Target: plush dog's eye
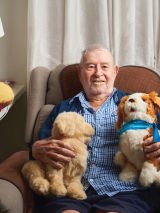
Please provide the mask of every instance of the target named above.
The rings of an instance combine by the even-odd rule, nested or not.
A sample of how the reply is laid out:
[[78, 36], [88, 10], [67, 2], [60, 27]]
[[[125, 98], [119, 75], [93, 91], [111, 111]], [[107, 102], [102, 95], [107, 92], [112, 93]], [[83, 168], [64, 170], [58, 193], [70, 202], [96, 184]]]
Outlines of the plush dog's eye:
[[127, 101], [132, 103], [135, 102], [135, 99], [131, 98]]

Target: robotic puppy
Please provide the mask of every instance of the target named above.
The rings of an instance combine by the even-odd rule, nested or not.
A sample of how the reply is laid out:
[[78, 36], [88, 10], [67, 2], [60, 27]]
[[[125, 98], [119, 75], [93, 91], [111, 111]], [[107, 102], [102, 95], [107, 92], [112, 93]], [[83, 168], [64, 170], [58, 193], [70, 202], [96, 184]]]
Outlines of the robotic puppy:
[[45, 195], [49, 195], [53, 194], [59, 196], [64, 196], [66, 195], [78, 199], [85, 199], [86, 195], [83, 189], [81, 182], [81, 178], [86, 169], [88, 152], [87, 151], [87, 145], [90, 141], [91, 137], [94, 133], [94, 130], [90, 124], [86, 123], [83, 117], [77, 113], [73, 112], [64, 112], [59, 114], [56, 119], [53, 125], [52, 134], [53, 138], [61, 140], [65, 143], [72, 145], [76, 155], [75, 157], [71, 159], [69, 163], [65, 164], [63, 168], [58, 170], [54, 168], [53, 169], [50, 165], [46, 165], [40, 162], [35, 160], [27, 162], [22, 169], [23, 176], [28, 180], [30, 186], [33, 190], [39, 194]]
[[141, 185], [145, 186], [149, 186], [153, 183], [160, 185], [160, 175], [159, 166], [155, 159], [149, 160], [145, 158], [143, 150], [144, 146], [144, 139], [153, 135], [154, 141], [155, 142], [160, 140], [158, 129], [156, 125], [157, 119], [156, 112], [160, 111], [160, 98], [157, 93], [153, 92], [148, 94], [142, 93], [136, 93], [123, 97], [118, 107], [118, 119], [116, 124], [116, 128], [120, 131], [120, 145], [119, 143], [120, 150], [116, 154], [114, 160], [115, 164], [120, 166], [122, 170], [119, 176], [121, 180], [130, 181], [139, 178]]

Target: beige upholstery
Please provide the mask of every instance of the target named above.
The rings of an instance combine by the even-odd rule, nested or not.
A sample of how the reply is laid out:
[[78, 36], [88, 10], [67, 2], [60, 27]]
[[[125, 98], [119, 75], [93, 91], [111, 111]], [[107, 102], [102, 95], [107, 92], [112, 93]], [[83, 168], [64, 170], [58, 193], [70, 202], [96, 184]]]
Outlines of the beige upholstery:
[[[20, 192], [16, 186], [10, 182], [2, 179], [0, 182], [0, 207], [1, 205], [0, 212], [3, 213], [7, 212], [18, 213], [16, 212], [20, 213], [23, 212], [23, 197], [22, 197]], [[14, 202], [10, 202], [8, 206], [6, 204], [9, 201], [7, 200], [11, 200]], [[7, 206], [7, 208], [5, 207]], [[11, 193], [8, 193], [9, 192]]]
[[[60, 102], [63, 98], [63, 97], [60, 84], [59, 85], [59, 80], [61, 71], [64, 67], [64, 65], [60, 65], [55, 68], [53, 72], [48, 70], [48, 69], [43, 67], [39, 67], [35, 68], [31, 74], [31, 78], [29, 90], [29, 94], [27, 112], [26, 136], [25, 137], [26, 143], [30, 143], [32, 140], [36, 138], [37, 138], [37, 128], [39, 131], [39, 122], [36, 126], [36, 134], [35, 132], [33, 133], [34, 128], [35, 124], [35, 120], [36, 120], [38, 115], [41, 117], [37, 120], [41, 121], [42, 116], [45, 119], [48, 114], [54, 105], [55, 105]], [[43, 105], [47, 109], [45, 110], [43, 109]], [[34, 138], [32, 136], [32, 134], [34, 134]], [[44, 113], [46, 112], [47, 114]]]
[[[25, 137], [26, 143], [30, 143], [34, 141], [38, 138], [38, 133], [41, 126], [44, 121], [54, 106], [62, 100], [70, 97], [77, 93], [82, 88], [78, 78], [79, 65], [77, 64], [67, 66], [61, 65], [56, 67], [52, 72], [46, 68], [42, 67], [38, 67], [32, 71], [29, 90], [27, 113], [26, 135]], [[160, 93], [160, 79], [159, 75], [152, 71], [148, 69], [142, 67], [130, 66], [124, 66], [126, 67], [121, 67], [115, 83], [115, 86], [127, 92], [148, 92], [154, 90]], [[14, 183], [18, 190], [22, 193], [23, 199], [24, 212], [28, 213], [31, 212], [32, 206], [33, 205], [32, 198], [30, 191], [26, 184], [21, 175], [20, 170], [22, 166], [28, 159], [28, 151], [22, 151], [14, 154], [0, 165], [0, 182], [0, 186], [2, 179], [7, 180], [12, 183]]]
[[[32, 211], [33, 203], [32, 194], [23, 178], [20, 171], [22, 166], [28, 159], [28, 152], [26, 151], [20, 151], [13, 154], [3, 162], [0, 165], [0, 199], [1, 203], [0, 204], [0, 212], [3, 212], [2, 209], [5, 209], [7, 213], [16, 213], [16, 209], [18, 213], [31, 213]], [[2, 188], [6, 188], [3, 194]], [[8, 199], [3, 199], [5, 198], [8, 193]], [[14, 204], [14, 208], [12, 210], [11, 208]], [[8, 180], [6, 181], [4, 183], [4, 180]], [[23, 202], [23, 203], [20, 202], [24, 201]], [[22, 210], [23, 207], [23, 212]]]

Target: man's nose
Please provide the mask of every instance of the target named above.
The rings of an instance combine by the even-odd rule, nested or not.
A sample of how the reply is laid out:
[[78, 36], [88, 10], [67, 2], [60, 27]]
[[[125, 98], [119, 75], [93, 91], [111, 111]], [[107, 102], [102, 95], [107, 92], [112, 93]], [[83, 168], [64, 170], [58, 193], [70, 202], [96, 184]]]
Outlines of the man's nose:
[[100, 65], [97, 65], [95, 69], [95, 74], [97, 75], [101, 75], [103, 70], [102, 69]]

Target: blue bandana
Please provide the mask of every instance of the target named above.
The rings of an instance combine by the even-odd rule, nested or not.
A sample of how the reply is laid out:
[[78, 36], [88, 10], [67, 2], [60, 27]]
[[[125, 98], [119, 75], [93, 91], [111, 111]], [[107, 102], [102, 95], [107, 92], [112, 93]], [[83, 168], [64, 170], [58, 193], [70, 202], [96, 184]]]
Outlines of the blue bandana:
[[158, 128], [156, 124], [154, 124], [141, 120], [132, 120], [134, 121], [130, 121], [124, 124], [120, 130], [119, 135], [120, 133], [120, 137], [125, 131], [130, 130], [142, 129], [153, 128], [153, 138], [154, 142], [160, 142], [160, 136], [158, 130]]

